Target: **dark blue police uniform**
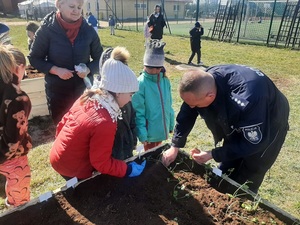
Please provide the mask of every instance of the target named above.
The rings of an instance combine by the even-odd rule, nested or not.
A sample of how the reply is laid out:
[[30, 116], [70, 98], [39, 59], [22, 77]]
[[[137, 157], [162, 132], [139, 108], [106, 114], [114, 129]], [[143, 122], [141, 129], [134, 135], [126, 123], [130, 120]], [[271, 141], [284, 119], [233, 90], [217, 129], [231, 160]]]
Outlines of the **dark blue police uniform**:
[[238, 65], [219, 65], [210, 67], [206, 70], [215, 78], [217, 89], [217, 94], [213, 103], [207, 107], [203, 108], [191, 108], [185, 103], [182, 104], [180, 111], [177, 117], [177, 122], [172, 141], [172, 145], [179, 148], [184, 147], [188, 135], [193, 127], [198, 115], [202, 117], [214, 136], [215, 146], [221, 141], [223, 141], [222, 147], [216, 147], [212, 150], [212, 154], [214, 161], [221, 162], [220, 168], [225, 174], [229, 169], [234, 168], [234, 172], [230, 173], [230, 177], [242, 185], [247, 181], [253, 182], [248, 185], [251, 191], [257, 192], [263, 180], [265, 174], [275, 161], [278, 155], [286, 136], [288, 128], [289, 105], [287, 99], [277, 88], [274, 84], [263, 72], [246, 66]]

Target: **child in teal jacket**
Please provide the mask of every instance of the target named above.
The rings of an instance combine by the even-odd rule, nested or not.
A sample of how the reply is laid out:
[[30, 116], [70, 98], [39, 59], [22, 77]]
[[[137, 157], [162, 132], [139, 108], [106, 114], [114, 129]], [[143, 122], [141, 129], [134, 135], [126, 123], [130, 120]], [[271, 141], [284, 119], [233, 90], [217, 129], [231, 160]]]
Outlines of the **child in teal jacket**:
[[144, 55], [144, 70], [138, 78], [139, 84], [139, 91], [134, 94], [132, 98], [132, 103], [136, 113], [136, 126], [138, 139], [144, 146], [145, 151], [161, 144], [163, 140], [167, 140], [169, 133], [173, 131], [174, 125], [174, 111], [172, 107], [171, 85], [169, 80], [165, 74], [165, 70], [163, 66], [164, 62], [164, 53], [163, 48], [166, 43], [155, 40], [151, 40], [146, 47], [146, 51]]

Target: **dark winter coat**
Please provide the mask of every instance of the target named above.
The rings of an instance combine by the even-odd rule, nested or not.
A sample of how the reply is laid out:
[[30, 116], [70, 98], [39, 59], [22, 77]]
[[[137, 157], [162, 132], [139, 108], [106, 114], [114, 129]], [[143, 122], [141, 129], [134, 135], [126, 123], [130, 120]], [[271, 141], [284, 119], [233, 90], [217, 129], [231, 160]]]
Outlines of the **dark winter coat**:
[[109, 17], [109, 22], [108, 20], [109, 26], [113, 26], [114, 28], [115, 24], [115, 19], [111, 17], [110, 19]]
[[98, 23], [97, 18], [96, 20], [95, 16], [91, 15], [88, 17], [88, 23], [92, 25], [90, 26], [97, 27]]
[[152, 39], [162, 39], [163, 33], [163, 29], [166, 25], [166, 23], [162, 14], [158, 14], [160, 15], [157, 17], [155, 17], [155, 13], [152, 13], [150, 17], [149, 18], [148, 27], [151, 28], [149, 27], [153, 26], [152, 32], [150, 28], [151, 38]]
[[247, 157], [259, 152], [264, 152], [274, 139], [279, 129], [288, 128], [289, 105], [285, 96], [281, 93], [270, 79], [265, 75], [261, 71], [244, 66], [236, 65], [222, 65], [208, 68], [207, 71], [214, 76], [217, 87], [217, 96], [213, 103], [207, 107], [203, 108], [191, 108], [185, 103], [183, 103], [179, 112], [172, 142], [175, 147], [184, 147], [187, 137], [194, 125], [196, 118], [200, 115], [205, 121], [207, 126], [211, 131], [214, 137], [215, 143], [224, 141], [222, 147], [217, 147], [212, 150], [212, 156], [218, 162], [224, 162]]
[[204, 33], [204, 28], [202, 27], [199, 28], [195, 27], [191, 29], [189, 33], [190, 33], [190, 39], [191, 49], [193, 52], [197, 52], [201, 47], [201, 37]]
[[137, 143], [136, 129], [135, 116], [135, 110], [134, 110], [131, 102], [128, 102], [122, 109], [121, 107], [122, 113], [122, 119], [118, 119], [117, 126], [117, 131], [115, 137], [113, 149], [113, 157], [117, 159], [123, 160], [129, 158], [133, 156], [133, 150], [135, 147]]
[[[31, 48], [31, 50], [28, 57], [31, 65], [45, 74], [46, 87], [46, 91], [48, 102], [50, 105], [50, 109], [55, 111], [62, 110], [64, 111], [63, 115], [83, 92], [85, 88], [84, 80], [75, 73], [73, 77], [67, 80], [60, 79], [59, 76], [48, 73], [53, 66], [65, 68], [70, 70], [74, 70], [74, 66], [80, 63], [85, 63], [91, 71], [88, 75], [92, 83], [94, 74], [98, 73], [99, 69], [99, 60], [103, 51], [98, 34], [94, 32], [94, 28], [87, 23], [84, 19], [73, 45], [68, 38], [65, 31], [59, 24], [56, 18], [56, 12], [52, 12], [45, 17], [40, 28], [36, 33], [36, 37]], [[57, 101], [53, 102], [54, 98], [66, 101], [61, 103], [61, 105], [56, 105]]]

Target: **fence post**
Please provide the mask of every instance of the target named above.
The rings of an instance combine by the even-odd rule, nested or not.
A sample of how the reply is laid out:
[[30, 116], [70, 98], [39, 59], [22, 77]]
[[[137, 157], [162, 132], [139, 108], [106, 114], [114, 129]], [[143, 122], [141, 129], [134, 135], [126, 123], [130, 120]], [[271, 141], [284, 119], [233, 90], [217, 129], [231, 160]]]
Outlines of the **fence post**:
[[267, 39], [267, 43], [266, 43], [268, 47], [269, 44], [271, 32], [273, 20], [274, 15], [275, 11], [276, 4], [277, 0], [274, 0], [274, 4], [271, 17], [270, 25]]
[[237, 40], [238, 43], [239, 41], [240, 34], [241, 26], [243, 19], [244, 8], [245, 0], [243, 0], [242, 3], [241, 15], [240, 20], [238, 31]]

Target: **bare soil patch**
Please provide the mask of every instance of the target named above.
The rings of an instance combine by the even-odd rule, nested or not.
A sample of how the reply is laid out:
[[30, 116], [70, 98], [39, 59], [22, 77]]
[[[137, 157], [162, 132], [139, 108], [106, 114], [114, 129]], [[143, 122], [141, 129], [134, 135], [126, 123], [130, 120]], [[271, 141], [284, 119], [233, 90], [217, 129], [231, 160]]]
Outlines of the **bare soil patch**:
[[39, 72], [39, 71], [30, 65], [28, 65], [25, 70], [26, 72], [26, 77], [25, 75], [24, 79], [30, 79], [40, 77], [44, 77], [44, 73]]
[[197, 165], [193, 165], [186, 155], [180, 155], [172, 170], [165, 168], [158, 160], [158, 156], [154, 156], [147, 157], [147, 162], [145, 170], [140, 177], [132, 178], [118, 178], [106, 175], [99, 175], [91, 179], [82, 182], [74, 188], [70, 188], [65, 191], [58, 192], [46, 202], [39, 203], [0, 218], [0, 224], [12, 224], [16, 225], [27, 224], [33, 225], [62, 224], [81, 224], [88, 225], [92, 224], [129, 225], [143, 224], [148, 225], [175, 225], [179, 224], [190, 225], [198, 224], [205, 225], [224, 225], [228, 224], [232, 225], [251, 224], [275, 224], [280, 225], [285, 224], [272, 213], [260, 207], [253, 211], [247, 211], [242, 205], [249, 200], [236, 197], [232, 197], [225, 193], [225, 194], [215, 188], [215, 184], [207, 177], [207, 171], [201, 166]]

